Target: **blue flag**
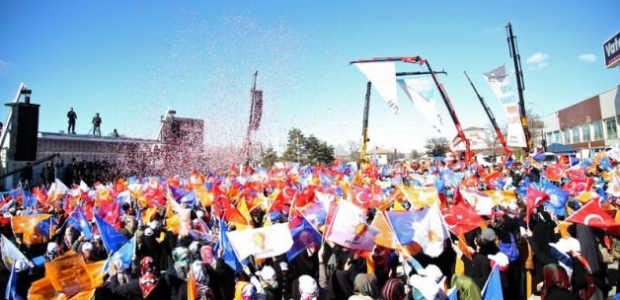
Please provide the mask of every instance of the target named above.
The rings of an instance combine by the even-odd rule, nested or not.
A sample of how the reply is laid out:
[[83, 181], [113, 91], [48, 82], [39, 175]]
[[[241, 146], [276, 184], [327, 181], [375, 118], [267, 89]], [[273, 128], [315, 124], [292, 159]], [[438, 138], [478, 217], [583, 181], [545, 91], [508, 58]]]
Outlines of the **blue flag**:
[[243, 267], [240, 262], [239, 262], [231, 244], [230, 243], [226, 234], [224, 234], [228, 231], [226, 225], [223, 221], [220, 221], [220, 235], [218, 243], [215, 248], [215, 253], [218, 253], [220, 246], [223, 250], [221, 259], [229, 266], [239, 274], [243, 272]]
[[459, 289], [456, 288], [452, 289], [452, 290], [448, 296], [448, 300], [459, 300], [458, 297], [458, 290]]
[[569, 194], [565, 191], [548, 181], [546, 181], [543, 186], [543, 191], [550, 197], [549, 204], [553, 209], [556, 215], [563, 216], [565, 215], [565, 205], [569, 198]]
[[495, 266], [490, 274], [488, 279], [482, 292], [482, 300], [488, 300], [503, 299], [502, 286], [501, 284], [500, 271], [498, 266]]
[[91, 226], [87, 220], [80, 207], [78, 207], [71, 213], [67, 220], [68, 224], [72, 226], [78, 230], [84, 235], [87, 240], [91, 239], [92, 235], [92, 231]]
[[[105, 273], [107, 272], [109, 267], [112, 262], [118, 259], [122, 261], [124, 269], [130, 269], [135, 252], [136, 248], [136, 240], [135, 235], [117, 251], [112, 253], [111, 254], [106, 261], [103, 268], [102, 272]], [[161, 271], [163, 270], [158, 270]]]
[[5, 299], [8, 300], [24, 300], [21, 296], [17, 294], [16, 290], [17, 286], [17, 273], [15, 269], [15, 265], [13, 265], [11, 269], [10, 277], [9, 278], [5, 292]]
[[525, 177], [522, 181], [520, 185], [517, 190], [517, 195], [518, 193], [519, 197], [525, 199], [525, 198], [527, 194], [527, 190], [530, 185], [530, 182], [529, 177]]
[[31, 193], [27, 191], [24, 191], [23, 196], [23, 207], [27, 208], [36, 207], [37, 205], [37, 198]]
[[420, 222], [426, 215], [428, 211], [428, 208], [424, 208], [418, 211], [388, 211], [387, 214], [389, 220], [396, 234], [396, 236], [401, 245], [408, 245], [414, 242], [415, 229], [414, 225]]
[[295, 257], [301, 253], [312, 243], [318, 248], [322, 243], [322, 235], [303, 217], [302, 220], [298, 226], [290, 230], [292, 238], [294, 242], [287, 254], [288, 262], [292, 261]]
[[534, 155], [533, 158], [535, 161], [540, 162], [544, 160], [545, 156], [545, 152], [544, 151], [540, 151]]
[[109, 253], [116, 251], [124, 245], [124, 244], [128, 242], [128, 239], [117, 231], [114, 227], [109, 224], [99, 216], [95, 215], [95, 221], [105, 247]]
[[56, 226], [58, 225], [58, 221], [56, 217], [50, 217], [49, 219], [39, 222], [36, 227], [37, 231], [43, 236], [48, 237], [50, 237], [50, 230], [52, 225]]

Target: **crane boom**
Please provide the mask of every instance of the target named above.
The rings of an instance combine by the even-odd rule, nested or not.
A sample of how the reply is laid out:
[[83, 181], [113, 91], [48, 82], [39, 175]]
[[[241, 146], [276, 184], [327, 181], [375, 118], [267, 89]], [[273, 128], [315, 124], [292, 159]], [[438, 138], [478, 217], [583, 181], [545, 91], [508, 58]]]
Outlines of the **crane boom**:
[[361, 63], [384, 62], [393, 62], [398, 61], [406, 63], [414, 63], [427, 66], [428, 72], [432, 77], [435, 84], [440, 93], [454, 123], [460, 140], [465, 144], [466, 151], [465, 152], [465, 160], [466, 164], [470, 165], [473, 155], [470, 145], [470, 142], [462, 129], [461, 124], [454, 108], [449, 98], [442, 85], [438, 80], [436, 74], [431, 67], [427, 60], [422, 58], [419, 56], [410, 56], [408, 57], [385, 57], [361, 60], [353, 61], [349, 64]]
[[506, 155], [505, 161], [509, 160], [512, 156], [512, 152], [510, 148], [509, 148], [505, 139], [490, 108], [486, 103], [483, 98], [478, 92], [476, 88], [467, 73], [464, 70], [464, 73], [473, 89], [477, 96], [491, 122], [494, 129], [497, 137], [505, 151]]

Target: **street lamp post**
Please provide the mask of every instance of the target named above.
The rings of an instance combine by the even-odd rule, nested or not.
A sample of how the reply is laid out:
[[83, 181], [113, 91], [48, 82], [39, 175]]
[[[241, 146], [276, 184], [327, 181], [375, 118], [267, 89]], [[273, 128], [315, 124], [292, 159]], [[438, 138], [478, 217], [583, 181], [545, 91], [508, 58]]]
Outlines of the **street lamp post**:
[[528, 102], [528, 104], [536, 106], [540, 111], [541, 113], [541, 121], [540, 136], [540, 140], [542, 146], [544, 138], [544, 111], [540, 105], [536, 103], [532, 102]]

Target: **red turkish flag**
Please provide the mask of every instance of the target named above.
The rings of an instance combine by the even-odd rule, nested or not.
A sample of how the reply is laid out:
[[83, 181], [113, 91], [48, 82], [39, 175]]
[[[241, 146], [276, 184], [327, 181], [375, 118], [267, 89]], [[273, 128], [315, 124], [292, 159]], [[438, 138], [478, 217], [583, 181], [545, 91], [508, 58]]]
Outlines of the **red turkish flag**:
[[554, 182], [560, 182], [561, 178], [563, 174], [563, 170], [560, 166], [556, 164], [552, 164], [552, 165], [547, 166], [546, 174], [545, 174], [548, 180]]
[[586, 175], [585, 170], [582, 168], [570, 168], [565, 171], [565, 172], [569, 179], [573, 181], [581, 182], [585, 181], [587, 176]]
[[456, 235], [464, 234], [475, 229], [481, 225], [485, 221], [477, 214], [475, 210], [464, 201], [460, 201], [458, 204], [454, 205], [449, 208], [442, 211], [442, 214], [447, 227], [452, 232]]
[[503, 179], [502, 173], [498, 172], [499, 171], [495, 171], [490, 174], [484, 177], [484, 181], [486, 182], [489, 189], [494, 189], [495, 186], [497, 181]]
[[534, 208], [545, 201], [547, 201], [551, 198], [546, 193], [540, 190], [535, 189], [531, 187], [528, 187], [526, 197], [526, 204], [527, 212], [525, 218], [525, 222], [529, 222], [531, 213]]
[[565, 221], [575, 223], [586, 225], [592, 227], [603, 229], [612, 229], [617, 228], [620, 224], [613, 218], [601, 207], [599, 198], [594, 198], [578, 210], [568, 217]]

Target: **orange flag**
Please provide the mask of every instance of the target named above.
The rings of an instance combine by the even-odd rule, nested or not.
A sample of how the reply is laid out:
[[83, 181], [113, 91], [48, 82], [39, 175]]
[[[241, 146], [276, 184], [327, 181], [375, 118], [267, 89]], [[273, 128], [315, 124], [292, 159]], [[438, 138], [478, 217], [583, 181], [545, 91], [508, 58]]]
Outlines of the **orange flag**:
[[53, 299], [56, 295], [57, 292], [51, 284], [50, 280], [46, 277], [41, 279], [33, 282], [30, 287], [28, 291], [28, 299], [33, 300], [44, 300]]
[[24, 234], [22, 239], [25, 244], [29, 245], [43, 242], [43, 237], [36, 229], [36, 227], [40, 222], [49, 218], [53, 215], [50, 214], [37, 214], [39, 215], [16, 216], [12, 216], [12, 227], [15, 234], [20, 233]]
[[[69, 251], [56, 259], [45, 264], [45, 272], [46, 276], [55, 290], [64, 294], [70, 297], [72, 297], [82, 291], [93, 289], [98, 282], [92, 278], [88, 268], [84, 261], [83, 257], [79, 254], [73, 251]], [[101, 264], [101, 268], [97, 268], [101, 273], [102, 266]], [[98, 265], [92, 268], [96, 270]]]

